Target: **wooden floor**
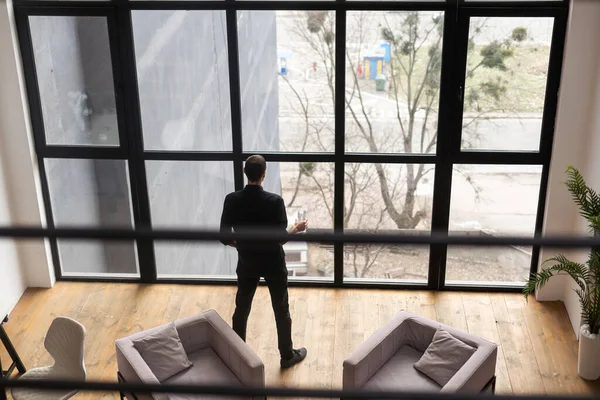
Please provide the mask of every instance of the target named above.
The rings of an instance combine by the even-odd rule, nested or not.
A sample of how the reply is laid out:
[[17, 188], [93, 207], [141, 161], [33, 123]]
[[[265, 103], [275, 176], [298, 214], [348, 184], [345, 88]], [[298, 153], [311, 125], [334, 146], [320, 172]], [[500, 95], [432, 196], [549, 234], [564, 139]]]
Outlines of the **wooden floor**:
[[[290, 288], [290, 303], [293, 322], [294, 344], [308, 347], [308, 357], [301, 365], [283, 372], [279, 369], [274, 318], [267, 289], [260, 287], [255, 298], [248, 328], [248, 344], [265, 363], [267, 384], [273, 386], [332, 388], [340, 388], [342, 380], [342, 362], [355, 348], [400, 310], [407, 310], [483, 337], [500, 345], [497, 366], [497, 393], [520, 394], [600, 394], [600, 382], [588, 383], [577, 376], [577, 342], [562, 303], [539, 303], [531, 298], [528, 305], [520, 294], [441, 293], [406, 291], [309, 289]], [[85, 361], [90, 379], [116, 380], [115, 339], [209, 309], [215, 309], [226, 321], [230, 322], [234, 306], [235, 287], [183, 285], [153, 285], [98, 283], [71, 283], [61, 282], [52, 289], [29, 289], [22, 297], [5, 326], [27, 368], [49, 364], [52, 360], [43, 348], [43, 339], [52, 319], [57, 316], [69, 316], [81, 322], [87, 329]], [[101, 398], [99, 394], [81, 394], [77, 398]], [[106, 394], [103, 398], [118, 398], [113, 394]], [[2, 354], [3, 364], [7, 361], [6, 354]]]

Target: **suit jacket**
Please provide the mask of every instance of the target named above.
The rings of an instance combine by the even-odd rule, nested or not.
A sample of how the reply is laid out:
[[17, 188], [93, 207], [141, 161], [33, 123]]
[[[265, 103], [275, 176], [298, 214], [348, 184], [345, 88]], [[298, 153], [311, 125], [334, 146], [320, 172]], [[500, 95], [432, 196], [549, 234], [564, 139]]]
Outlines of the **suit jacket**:
[[[242, 266], [253, 269], [285, 264], [285, 254], [281, 244], [286, 242], [287, 230], [287, 215], [284, 201], [280, 196], [266, 191], [260, 185], [248, 185], [242, 190], [231, 193], [225, 198], [220, 227], [221, 232], [229, 232], [233, 229], [237, 233], [243, 233], [249, 231], [263, 230], [274, 233], [281, 233], [282, 239], [276, 242], [254, 241], [248, 241], [238, 242], [236, 246], [239, 254], [239, 260]], [[222, 241], [227, 246], [229, 243]]]

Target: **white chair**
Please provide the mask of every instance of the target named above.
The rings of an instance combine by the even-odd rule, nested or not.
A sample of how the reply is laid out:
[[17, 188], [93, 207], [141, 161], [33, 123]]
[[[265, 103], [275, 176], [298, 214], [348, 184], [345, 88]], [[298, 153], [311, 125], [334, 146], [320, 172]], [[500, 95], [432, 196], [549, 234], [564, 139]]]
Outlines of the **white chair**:
[[[86, 333], [84, 326], [71, 318], [63, 317], [57, 317], [53, 321], [45, 337], [44, 346], [54, 360], [54, 365], [31, 369], [20, 377], [20, 379], [60, 379], [85, 381], [86, 373], [84, 362], [84, 344]], [[36, 390], [28, 388], [13, 388], [11, 393], [14, 400], [60, 400], [67, 399], [76, 394], [78, 390]]]

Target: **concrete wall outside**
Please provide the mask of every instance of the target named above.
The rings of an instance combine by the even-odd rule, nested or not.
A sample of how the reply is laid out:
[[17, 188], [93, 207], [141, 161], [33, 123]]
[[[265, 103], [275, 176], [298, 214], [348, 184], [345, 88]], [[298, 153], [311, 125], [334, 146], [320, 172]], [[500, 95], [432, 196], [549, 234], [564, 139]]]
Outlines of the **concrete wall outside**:
[[[232, 142], [227, 43], [224, 11], [140, 11], [132, 15], [144, 144], [146, 150], [232, 151]], [[98, 17], [33, 17], [31, 26], [48, 142], [69, 145], [109, 145], [119, 143], [111, 63], [106, 22]], [[94, 226], [132, 226], [132, 211], [127, 168], [124, 162], [112, 160], [46, 160], [53, 213], [57, 226], [75, 225]], [[145, 166], [153, 227], [214, 228], [218, 225], [224, 196], [233, 190], [233, 162], [184, 162], [148, 161]], [[262, 143], [278, 143], [278, 117], [277, 54], [274, 10], [259, 13], [241, 12], [239, 16], [240, 36], [240, 59], [251, 60], [252, 66], [242, 65], [242, 107], [244, 120], [255, 123], [244, 138]], [[154, 247], [158, 273], [165, 275], [234, 275], [236, 256], [234, 251], [219, 244], [177, 243], [162, 242]], [[59, 242], [62, 269], [68, 273], [133, 273], [137, 271], [136, 250], [132, 243], [86, 242]], [[269, 179], [278, 184], [278, 169], [273, 167]], [[249, 32], [261, 32], [264, 40], [258, 42], [256, 37], [244, 35]]]

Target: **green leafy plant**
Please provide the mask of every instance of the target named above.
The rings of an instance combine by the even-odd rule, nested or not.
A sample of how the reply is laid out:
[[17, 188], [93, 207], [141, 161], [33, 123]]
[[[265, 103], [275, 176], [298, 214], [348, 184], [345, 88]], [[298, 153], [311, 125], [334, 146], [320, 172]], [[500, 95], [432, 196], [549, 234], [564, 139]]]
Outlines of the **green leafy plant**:
[[521, 42], [527, 39], [528, 36], [527, 29], [523, 27], [518, 27], [514, 29], [513, 29], [511, 37], [512, 37], [512, 39], [518, 42]]
[[[595, 248], [590, 251], [589, 258], [585, 264], [572, 261], [562, 255], [557, 255], [548, 259], [544, 263], [554, 263], [550, 267], [532, 275], [523, 291], [526, 298], [545, 285], [551, 277], [558, 275], [569, 275], [578, 286], [574, 289], [578, 296], [582, 312], [583, 323], [589, 326], [590, 333], [595, 334], [600, 333], [600, 249]], [[591, 233], [595, 236], [600, 236], [600, 195], [588, 186], [580, 173], [576, 168], [569, 166], [566, 172], [568, 178], [565, 183], [574, 201], [579, 206], [579, 212], [588, 222]]]

